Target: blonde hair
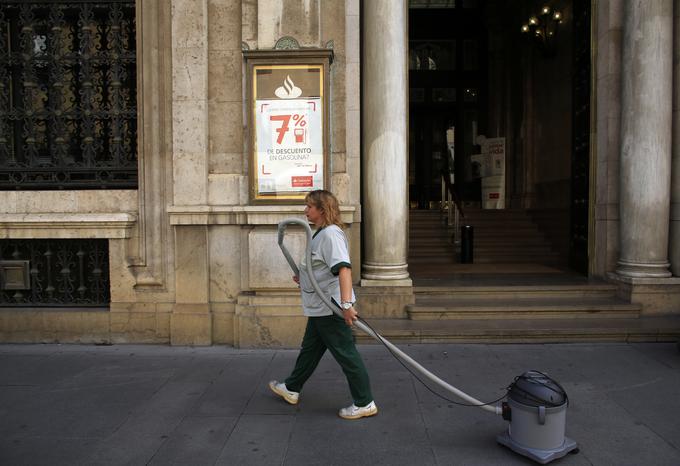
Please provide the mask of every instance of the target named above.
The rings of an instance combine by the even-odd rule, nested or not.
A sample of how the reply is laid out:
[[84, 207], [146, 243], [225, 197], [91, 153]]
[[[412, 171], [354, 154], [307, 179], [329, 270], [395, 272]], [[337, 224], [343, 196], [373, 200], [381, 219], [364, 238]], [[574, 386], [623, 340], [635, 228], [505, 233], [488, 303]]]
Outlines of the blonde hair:
[[308, 193], [305, 198], [305, 202], [313, 205], [321, 211], [322, 219], [322, 228], [331, 225], [336, 225], [344, 230], [345, 226], [341, 218], [338, 200], [330, 191], [324, 190], [315, 190]]

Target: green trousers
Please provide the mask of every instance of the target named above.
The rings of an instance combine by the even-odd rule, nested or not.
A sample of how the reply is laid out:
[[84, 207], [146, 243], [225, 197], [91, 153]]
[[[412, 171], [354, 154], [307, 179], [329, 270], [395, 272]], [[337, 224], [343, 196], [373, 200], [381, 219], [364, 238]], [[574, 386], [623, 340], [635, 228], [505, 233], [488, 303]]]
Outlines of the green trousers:
[[365, 406], [373, 400], [369, 378], [361, 357], [356, 348], [351, 329], [342, 318], [334, 314], [330, 316], [316, 317], [309, 317], [299, 353], [293, 372], [285, 381], [286, 386], [290, 391], [300, 392], [304, 384], [312, 374], [326, 351], [327, 348], [341, 367], [347, 379], [352, 397], [355, 405], [360, 407]]

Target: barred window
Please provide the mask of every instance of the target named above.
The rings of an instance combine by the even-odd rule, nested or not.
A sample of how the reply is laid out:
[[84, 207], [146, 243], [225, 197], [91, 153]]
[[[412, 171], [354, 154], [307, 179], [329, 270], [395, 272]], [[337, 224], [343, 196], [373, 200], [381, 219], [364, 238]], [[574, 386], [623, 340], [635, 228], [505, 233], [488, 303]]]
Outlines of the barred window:
[[[109, 251], [107, 239], [28, 239], [12, 239], [0, 241], [0, 307], [107, 307], [110, 302]], [[22, 279], [12, 281], [7, 270], [19, 270], [23, 264], [25, 270]]]
[[3, 0], [0, 6], [0, 190], [61, 189], [109, 189], [137, 187], [136, 34], [135, 1], [35, 1]]

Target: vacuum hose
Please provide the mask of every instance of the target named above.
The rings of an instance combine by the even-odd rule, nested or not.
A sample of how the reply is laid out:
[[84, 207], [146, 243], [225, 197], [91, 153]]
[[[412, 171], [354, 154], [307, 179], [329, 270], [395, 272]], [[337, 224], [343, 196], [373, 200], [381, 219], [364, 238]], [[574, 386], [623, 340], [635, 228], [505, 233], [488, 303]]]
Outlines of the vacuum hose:
[[[494, 406], [483, 403], [449, 384], [430, 372], [398, 348], [358, 319], [355, 324], [358, 328], [373, 338], [387, 346], [393, 354], [430, 381], [470, 404], [497, 415], [502, 415], [502, 407], [498, 405]], [[305, 255], [306, 265], [313, 288], [324, 304], [336, 314], [344, 318], [340, 309], [330, 301], [321, 289], [313, 274], [311, 254], [312, 232], [307, 221], [297, 218], [290, 218], [278, 223], [278, 243], [288, 263], [296, 276], [299, 276], [299, 269], [284, 244], [285, 231], [288, 225], [295, 224], [302, 226], [306, 232], [306, 251]]]

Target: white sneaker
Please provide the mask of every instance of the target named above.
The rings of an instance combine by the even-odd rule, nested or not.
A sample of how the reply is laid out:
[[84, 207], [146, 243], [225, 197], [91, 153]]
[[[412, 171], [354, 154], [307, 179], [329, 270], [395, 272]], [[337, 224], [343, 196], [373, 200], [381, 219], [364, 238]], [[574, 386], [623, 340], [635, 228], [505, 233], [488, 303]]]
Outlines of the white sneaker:
[[287, 403], [294, 405], [298, 403], [299, 397], [299, 392], [289, 391], [286, 386], [285, 383], [281, 383], [275, 380], [269, 382], [269, 388], [275, 393], [283, 398]]
[[378, 413], [378, 409], [373, 400], [369, 404], [363, 407], [358, 407], [353, 404], [349, 407], [340, 409], [339, 413], [338, 413], [341, 418], [348, 419], [352, 420], [375, 415]]

